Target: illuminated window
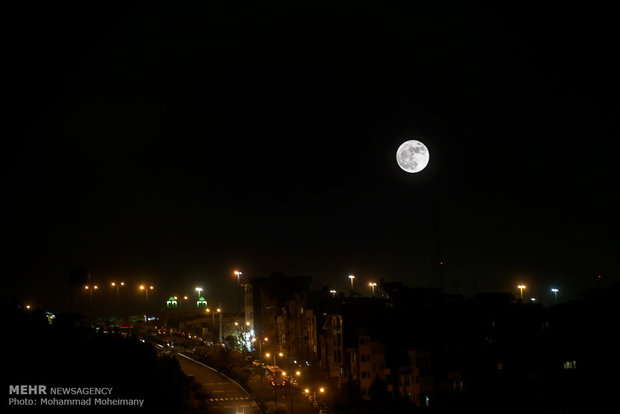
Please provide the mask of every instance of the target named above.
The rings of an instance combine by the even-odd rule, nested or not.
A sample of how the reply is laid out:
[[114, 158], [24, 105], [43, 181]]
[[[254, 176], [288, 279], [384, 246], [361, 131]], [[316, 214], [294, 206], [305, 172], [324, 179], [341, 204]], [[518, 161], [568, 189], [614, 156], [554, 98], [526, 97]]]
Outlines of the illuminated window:
[[572, 370], [576, 369], [576, 361], [574, 360], [565, 360], [563, 364], [563, 368], [566, 370]]

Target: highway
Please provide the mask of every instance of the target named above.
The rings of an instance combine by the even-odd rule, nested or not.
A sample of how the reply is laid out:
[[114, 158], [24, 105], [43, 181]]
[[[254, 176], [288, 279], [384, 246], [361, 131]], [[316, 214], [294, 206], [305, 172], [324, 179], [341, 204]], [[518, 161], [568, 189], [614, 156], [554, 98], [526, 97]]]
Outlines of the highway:
[[182, 370], [185, 374], [193, 376], [196, 381], [202, 385], [204, 389], [210, 396], [208, 400], [209, 412], [217, 413], [236, 414], [260, 414], [260, 411], [250, 395], [239, 385], [235, 382], [211, 368], [181, 353], [177, 353], [176, 355]]

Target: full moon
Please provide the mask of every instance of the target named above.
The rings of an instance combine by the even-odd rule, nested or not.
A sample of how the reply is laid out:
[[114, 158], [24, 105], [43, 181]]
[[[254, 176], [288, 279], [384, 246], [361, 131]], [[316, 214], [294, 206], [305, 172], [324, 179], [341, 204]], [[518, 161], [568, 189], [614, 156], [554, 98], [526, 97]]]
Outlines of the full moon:
[[397, 151], [396, 156], [397, 162], [401, 169], [409, 173], [416, 173], [422, 171], [428, 164], [430, 156], [428, 149], [422, 142], [415, 140], [408, 140], [401, 144]]

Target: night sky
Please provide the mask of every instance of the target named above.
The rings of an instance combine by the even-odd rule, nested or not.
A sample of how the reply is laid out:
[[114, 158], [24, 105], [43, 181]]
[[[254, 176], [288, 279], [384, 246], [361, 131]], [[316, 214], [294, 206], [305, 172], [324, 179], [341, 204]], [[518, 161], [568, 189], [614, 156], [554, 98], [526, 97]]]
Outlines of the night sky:
[[[499, 7], [430, 5], [370, 5], [313, 7], [211, 2], [168, 5], [52, 2], [14, 5], [8, 10], [4, 53], [6, 119], [2, 143], [3, 242], [3, 291], [50, 305], [66, 296], [70, 268], [86, 266], [96, 280], [150, 281], [163, 296], [204, 286], [208, 300], [230, 302], [235, 295], [234, 268], [254, 277], [279, 271], [345, 290], [350, 272], [362, 283], [382, 278], [424, 288], [433, 284], [439, 238], [444, 263], [445, 291], [468, 295], [484, 291], [513, 291], [518, 282], [527, 282], [531, 295], [549, 301], [549, 287], [560, 287], [562, 300], [573, 299], [579, 290], [619, 279], [618, 178], [618, 27], [612, 10], [562, 3], [544, 8], [519, 2]], [[414, 137], [427, 144], [431, 155], [429, 166], [419, 174], [406, 174], [396, 165], [395, 152], [401, 142]]]

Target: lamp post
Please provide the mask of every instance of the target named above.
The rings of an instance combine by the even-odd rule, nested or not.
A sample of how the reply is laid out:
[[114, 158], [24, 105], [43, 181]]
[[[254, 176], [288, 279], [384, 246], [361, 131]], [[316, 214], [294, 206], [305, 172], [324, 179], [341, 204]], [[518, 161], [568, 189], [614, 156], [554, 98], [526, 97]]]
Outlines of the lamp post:
[[[319, 392], [320, 394], [324, 394], [326, 392], [326, 388], [322, 386], [320, 387], [319, 388]], [[316, 389], [314, 389], [312, 390], [313, 394], [313, 402], [317, 401], [316, 396]], [[305, 388], [304, 391], [304, 395], [305, 393], [307, 397], [308, 396], [310, 395], [310, 390], [309, 388]]]
[[123, 282], [118, 282], [112, 281], [110, 286], [116, 289], [117, 303], [117, 311], [119, 314], [119, 318], [120, 316], [120, 307], [121, 309], [120, 300], [120, 287], [125, 285], [125, 283]]
[[554, 293], [555, 301], [556, 305], [558, 300], [558, 295], [559, 289], [555, 288], [552, 288], [551, 291], [552, 292]]
[[[243, 292], [239, 292], [238, 306], [238, 310], [241, 311], [242, 309]], [[240, 271], [236, 270], [233, 272], [236, 277], [237, 277], [238, 285], [241, 286], [240, 279], [241, 275], [244, 274]]]
[[91, 286], [89, 285], [85, 285], [84, 288], [87, 293], [88, 291], [89, 297], [89, 308], [93, 307], [92, 306], [92, 302], [93, 294], [94, 291], [98, 290], [98, 285], [95, 284]]
[[150, 285], [148, 287], [144, 284], [141, 284], [138, 289], [145, 292], [145, 296], [146, 306], [148, 306], [148, 302], [149, 292], [150, 291], [154, 290], [154, 286]]
[[196, 287], [195, 290], [197, 293], [197, 300], [200, 300], [201, 294], [201, 293], [203, 290], [204, 289], [200, 287]]
[[[293, 412], [293, 397], [294, 399], [292, 380], [292, 374], [290, 374], [289, 377], [289, 391], [290, 409], [290, 413], [292, 414]], [[296, 371], [295, 374], [298, 378], [301, 374], [301, 372], [300, 371]]]
[[216, 311], [219, 315], [219, 343], [222, 343], [222, 311], [221, 307], [217, 307]]
[[[274, 352], [273, 357], [274, 375], [275, 375], [273, 383], [274, 385], [274, 405], [277, 410], [277, 386], [278, 388], [277, 381], [277, 370], [276, 359], [276, 355]], [[265, 357], [269, 358], [272, 356], [270, 353], [265, 353]], [[284, 355], [281, 351], [277, 354], [279, 357], [283, 357]], [[285, 375], [284, 371], [283, 373], [283, 377]]]
[[238, 284], [240, 284], [240, 277], [243, 273], [240, 271], [235, 270], [233, 273], [237, 276]]
[[351, 275], [348, 276], [349, 280], [350, 278], [351, 287], [351, 291], [353, 291], [354, 287], [354, 282], [355, 276], [351, 274]]
[[120, 300], [120, 288], [121, 286], [125, 286], [125, 283], [123, 282], [117, 282], [113, 281], [112, 283], [111, 281], [111, 287], [116, 288], [117, 301], [119, 298]]
[[370, 286], [372, 293], [373, 298], [375, 294], [375, 288], [377, 285], [377, 283], [375, 282], [370, 282], [369, 284], [369, 288]]
[[526, 285], [522, 284], [520, 284], [516, 287], [520, 290], [520, 297], [522, 301], [523, 299], [523, 290], [526, 289]]

